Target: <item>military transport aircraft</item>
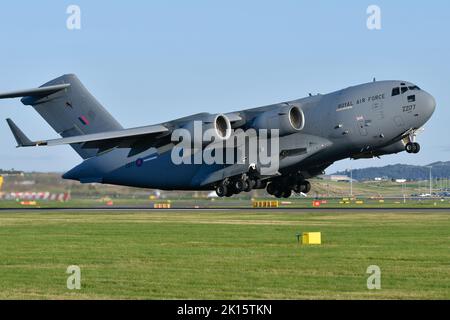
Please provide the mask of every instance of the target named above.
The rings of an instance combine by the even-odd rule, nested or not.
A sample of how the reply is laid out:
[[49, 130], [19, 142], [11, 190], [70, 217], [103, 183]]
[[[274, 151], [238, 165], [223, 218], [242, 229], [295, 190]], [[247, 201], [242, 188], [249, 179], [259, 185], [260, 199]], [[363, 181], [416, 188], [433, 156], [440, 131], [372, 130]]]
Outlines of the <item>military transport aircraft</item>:
[[[0, 94], [0, 99], [22, 97], [21, 102], [34, 108], [62, 138], [47, 140], [31, 141], [11, 119], [6, 119], [19, 147], [69, 145], [81, 156], [83, 162], [64, 174], [62, 178], [77, 180], [83, 183], [99, 183], [168, 190], [215, 190], [220, 197], [229, 196], [254, 189], [266, 189], [268, 193], [277, 197], [289, 197], [294, 193], [309, 193], [311, 186], [307, 180], [322, 173], [329, 166], [336, 161], [347, 158], [357, 159], [377, 157], [401, 152], [419, 153], [420, 147], [415, 138], [417, 132], [431, 117], [435, 109], [435, 99], [428, 93], [408, 81], [376, 81], [351, 87], [324, 95], [320, 94], [267, 106], [222, 114], [201, 113], [167, 122], [148, 126], [124, 129], [85, 88], [75, 75], [64, 75], [37, 88]], [[257, 144], [257, 149], [245, 148], [237, 153], [238, 145], [231, 144], [234, 162], [219, 163], [193, 162], [189, 160], [208, 149], [207, 141], [220, 146], [223, 152], [228, 152], [230, 148], [226, 143], [251, 130], [254, 139], [267, 142], [276, 139], [276, 144], [268, 146]], [[199, 122], [202, 129], [213, 131], [208, 139], [194, 137], [194, 147], [189, 151], [176, 149], [186, 138], [175, 134], [180, 128], [194, 134]], [[276, 167], [271, 170], [262, 170], [266, 167], [259, 157], [251, 156], [265, 149], [277, 158]], [[184, 161], [174, 161], [174, 155], [180, 154]], [[265, 138], [260, 137], [265, 132]]]

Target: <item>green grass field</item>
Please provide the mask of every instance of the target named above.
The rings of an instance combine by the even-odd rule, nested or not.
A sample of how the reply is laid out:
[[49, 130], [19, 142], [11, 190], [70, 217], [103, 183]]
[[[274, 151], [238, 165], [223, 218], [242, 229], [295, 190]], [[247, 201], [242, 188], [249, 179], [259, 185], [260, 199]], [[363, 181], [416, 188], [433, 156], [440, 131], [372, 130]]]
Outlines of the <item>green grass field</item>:
[[[208, 211], [103, 212], [0, 212], [0, 299], [177, 299], [412, 299], [450, 299], [450, 212], [428, 211], [402, 212], [374, 211], [342, 213], [325, 212], [263, 211], [248, 210], [244, 211]], [[82, 290], [71, 291], [66, 288], [66, 268], [70, 265], [79, 265], [82, 273]], [[366, 288], [367, 266], [375, 264], [382, 270], [382, 290], [371, 291]], [[323, 244], [319, 246], [297, 245], [296, 232], [322, 231]]]

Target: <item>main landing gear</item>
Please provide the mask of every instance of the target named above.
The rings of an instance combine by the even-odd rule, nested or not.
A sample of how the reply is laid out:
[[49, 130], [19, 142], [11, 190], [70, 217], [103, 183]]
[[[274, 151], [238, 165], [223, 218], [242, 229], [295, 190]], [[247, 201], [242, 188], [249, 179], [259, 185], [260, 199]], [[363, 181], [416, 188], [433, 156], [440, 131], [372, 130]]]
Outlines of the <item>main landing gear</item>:
[[216, 194], [220, 197], [230, 197], [233, 195], [239, 194], [242, 192], [249, 192], [255, 189], [265, 189], [269, 194], [279, 198], [289, 198], [294, 193], [301, 193], [306, 194], [310, 192], [311, 188], [310, 182], [306, 181], [302, 175], [298, 174], [292, 174], [275, 178], [269, 182], [266, 180], [261, 180], [260, 176], [257, 172], [255, 167], [251, 166], [248, 173], [223, 180], [215, 188]]
[[268, 183], [257, 178], [252, 178], [245, 175], [241, 176], [230, 180], [227, 179], [223, 181], [218, 185], [217, 185], [215, 189], [216, 193], [219, 197], [230, 197], [233, 195], [238, 194], [242, 192], [249, 192], [254, 189], [264, 189]]
[[271, 195], [275, 196], [277, 198], [288, 198], [294, 193], [302, 193], [306, 194], [310, 192], [311, 188], [311, 183], [305, 180], [293, 181], [292, 180], [290, 184], [288, 181], [280, 180], [282, 181], [274, 181], [270, 183], [267, 187], [267, 192]]
[[254, 189], [266, 189], [267, 193], [276, 197], [277, 198], [287, 198], [291, 197], [293, 193], [302, 193], [306, 194], [310, 192], [311, 188], [310, 181], [302, 180], [282, 179], [273, 181], [268, 184], [264, 181], [250, 178], [244, 175], [244, 176], [230, 180], [225, 180], [215, 187], [216, 194], [220, 197], [230, 197], [241, 193], [242, 192], [249, 192]]

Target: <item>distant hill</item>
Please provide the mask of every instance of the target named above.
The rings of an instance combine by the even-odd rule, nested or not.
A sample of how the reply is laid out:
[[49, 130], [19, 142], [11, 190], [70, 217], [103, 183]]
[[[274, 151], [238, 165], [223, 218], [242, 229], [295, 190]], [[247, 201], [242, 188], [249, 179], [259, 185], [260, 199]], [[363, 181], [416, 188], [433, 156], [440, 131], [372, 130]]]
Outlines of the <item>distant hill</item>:
[[[450, 178], [450, 161], [446, 162], [436, 162], [425, 166], [421, 166], [401, 164], [390, 165], [382, 167], [372, 167], [361, 169], [354, 169], [352, 173], [354, 179], [362, 181], [367, 180], [372, 180], [379, 177], [384, 177], [390, 179], [424, 180], [429, 180], [429, 167], [432, 166], [432, 174], [433, 178]], [[334, 173], [337, 175], [350, 175], [349, 171], [342, 171]]]

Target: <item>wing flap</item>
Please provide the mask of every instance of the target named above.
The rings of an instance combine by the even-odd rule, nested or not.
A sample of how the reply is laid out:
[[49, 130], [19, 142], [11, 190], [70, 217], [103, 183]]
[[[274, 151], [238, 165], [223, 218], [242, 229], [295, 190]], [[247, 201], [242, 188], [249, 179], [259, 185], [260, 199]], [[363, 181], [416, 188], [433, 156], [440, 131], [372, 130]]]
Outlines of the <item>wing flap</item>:
[[[155, 125], [153, 126], [149, 126], [120, 130], [116, 131], [106, 132], [84, 135], [70, 137], [43, 141], [41, 145], [54, 146], [59, 145], [72, 144], [94, 142], [98, 142], [110, 140], [114, 140], [118, 143], [126, 140], [130, 140], [131, 137], [136, 138], [148, 135], [158, 134], [170, 131], [165, 127], [161, 125]], [[92, 147], [96, 145], [91, 143]]]

